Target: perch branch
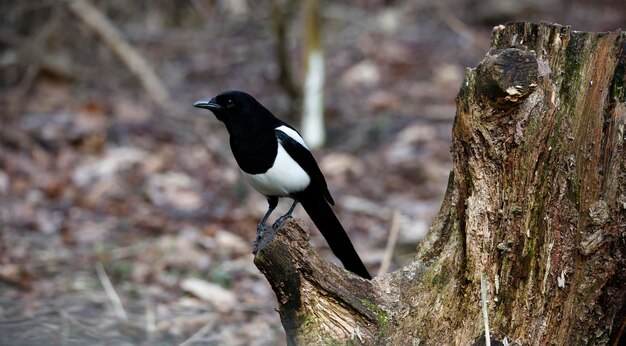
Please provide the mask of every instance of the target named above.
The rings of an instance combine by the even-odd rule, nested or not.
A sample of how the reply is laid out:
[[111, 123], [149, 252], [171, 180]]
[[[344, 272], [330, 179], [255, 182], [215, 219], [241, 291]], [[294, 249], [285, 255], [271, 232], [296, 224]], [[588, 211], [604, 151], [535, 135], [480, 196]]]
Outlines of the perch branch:
[[365, 280], [321, 258], [309, 243], [309, 234], [297, 221], [289, 220], [277, 232], [274, 238], [265, 240], [255, 256], [254, 263], [266, 277], [273, 289], [279, 302], [279, 313], [287, 335], [287, 340], [290, 345], [299, 344], [320, 344], [328, 340], [348, 340], [360, 337], [371, 341], [377, 336], [386, 315], [384, 311], [377, 307], [381, 304], [380, 289], [376, 288], [375, 281]]

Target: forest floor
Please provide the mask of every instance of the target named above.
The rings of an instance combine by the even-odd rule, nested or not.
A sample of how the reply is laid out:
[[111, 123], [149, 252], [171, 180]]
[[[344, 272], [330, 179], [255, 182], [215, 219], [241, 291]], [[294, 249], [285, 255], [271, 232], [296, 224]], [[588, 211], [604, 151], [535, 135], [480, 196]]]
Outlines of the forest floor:
[[[71, 62], [74, 75], [64, 76], [47, 69], [45, 63], [16, 65], [2, 70], [0, 146], [0, 345], [168, 344], [271, 345], [285, 343], [274, 293], [252, 262], [251, 245], [258, 222], [267, 207], [266, 200], [243, 183], [229, 148], [226, 130], [210, 113], [191, 107], [193, 102], [230, 88], [247, 89], [279, 117], [298, 125], [298, 115], [289, 114], [290, 101], [278, 84], [268, 9], [192, 7], [191, 1], [176, 11], [174, 24], [167, 23], [166, 8], [121, 10], [115, 3], [106, 9], [133, 45], [153, 64], [172, 98], [162, 108], [151, 101], [126, 67], [66, 10], [52, 10], [58, 18], [40, 13], [56, 6], [44, 1], [40, 7], [14, 4], [0, 7], [6, 19], [0, 32], [3, 47], [21, 54], [23, 47], [8, 43], [7, 30], [17, 37], [32, 37], [41, 34], [21, 20], [28, 15], [47, 24], [46, 57], [58, 54]], [[401, 235], [394, 249], [391, 271], [411, 261], [415, 247], [438, 211], [451, 166], [449, 145], [455, 110], [454, 100], [467, 66], [475, 67], [488, 50], [491, 24], [484, 18], [465, 25], [466, 19], [440, 7], [423, 8], [402, 1], [385, 8], [375, 2], [368, 5], [329, 5], [324, 12], [326, 71], [325, 107], [329, 142], [315, 153], [336, 202], [335, 210], [372, 274], [378, 272], [395, 213]], [[604, 23], [587, 22], [588, 7], [546, 17], [587, 30], [604, 30], [625, 19], [604, 8], [593, 8]], [[304, 212], [299, 207], [294, 215], [309, 225], [314, 246], [330, 261], [337, 262]], [[299, 61], [298, 44], [290, 49], [294, 61]], [[289, 202], [283, 200], [275, 217], [288, 208]], [[557, 13], [557, 9], [540, 9], [540, 14]], [[292, 28], [300, 32], [296, 19]]]

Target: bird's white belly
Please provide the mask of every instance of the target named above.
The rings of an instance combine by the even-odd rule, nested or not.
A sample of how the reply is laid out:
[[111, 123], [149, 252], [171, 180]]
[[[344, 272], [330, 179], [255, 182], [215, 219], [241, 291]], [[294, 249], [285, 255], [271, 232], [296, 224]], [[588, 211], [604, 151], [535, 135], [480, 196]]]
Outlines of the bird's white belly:
[[288, 196], [292, 193], [298, 192], [303, 190], [310, 184], [310, 177], [284, 149], [279, 142], [276, 158], [272, 167], [264, 173], [256, 174], [249, 174], [242, 171], [243, 175], [246, 179], [257, 191], [266, 196]]

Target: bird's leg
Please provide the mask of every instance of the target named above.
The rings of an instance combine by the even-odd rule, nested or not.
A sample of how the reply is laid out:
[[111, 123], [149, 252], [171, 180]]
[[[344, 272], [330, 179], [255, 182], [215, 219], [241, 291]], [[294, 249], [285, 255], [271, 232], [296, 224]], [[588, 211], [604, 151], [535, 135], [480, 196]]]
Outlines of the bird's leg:
[[277, 230], [282, 224], [284, 221], [292, 217], [292, 213], [297, 205], [298, 201], [294, 199], [294, 201], [290, 208], [286, 213], [276, 220], [272, 226], [272, 230]]
[[261, 237], [265, 226], [265, 223], [270, 215], [276, 207], [278, 202], [278, 198], [276, 197], [268, 197], [267, 199], [269, 204], [268, 209], [264, 216], [257, 226], [257, 234], [256, 238], [255, 243], [258, 243]]

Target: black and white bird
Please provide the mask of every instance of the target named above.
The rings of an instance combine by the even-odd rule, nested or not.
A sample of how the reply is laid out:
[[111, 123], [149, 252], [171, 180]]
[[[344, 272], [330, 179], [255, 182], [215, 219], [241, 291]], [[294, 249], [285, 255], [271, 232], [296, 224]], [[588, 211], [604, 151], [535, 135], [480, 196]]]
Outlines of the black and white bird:
[[343, 264], [346, 269], [369, 280], [371, 277], [354, 248], [344, 229], [329, 205], [334, 204], [324, 177], [313, 156], [301, 136], [294, 128], [277, 118], [251, 95], [241, 91], [226, 91], [213, 98], [200, 100], [194, 103], [194, 107], [211, 110], [218, 119], [224, 123], [230, 136], [230, 147], [245, 179], [259, 192], [267, 198], [269, 207], [257, 228], [257, 242], [261, 238], [268, 218], [277, 205], [279, 197], [288, 197], [294, 200], [288, 212], [277, 220], [272, 227], [274, 230], [290, 217], [297, 204], [301, 203], [305, 210], [327, 241], [332, 251]]

